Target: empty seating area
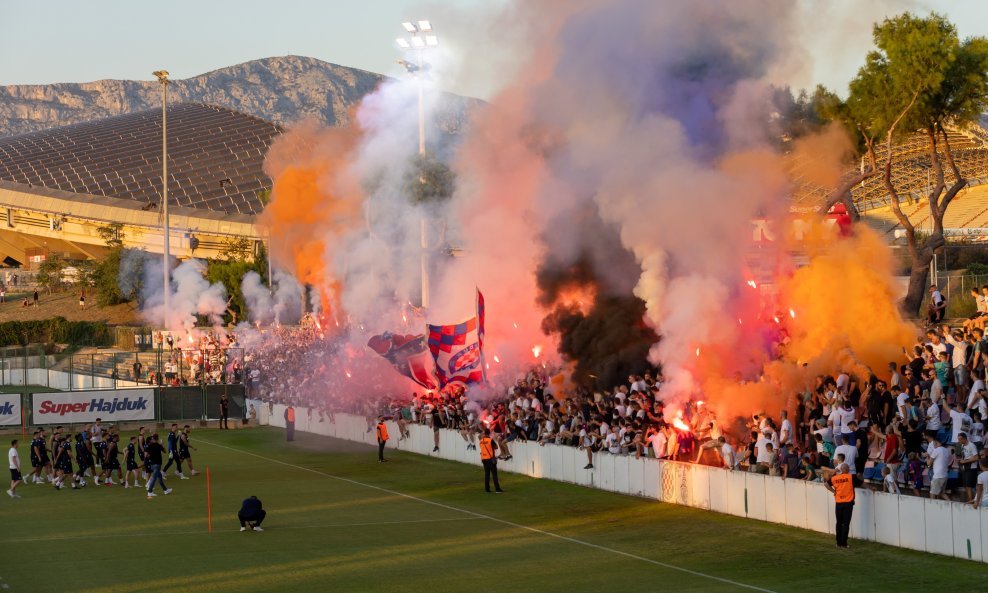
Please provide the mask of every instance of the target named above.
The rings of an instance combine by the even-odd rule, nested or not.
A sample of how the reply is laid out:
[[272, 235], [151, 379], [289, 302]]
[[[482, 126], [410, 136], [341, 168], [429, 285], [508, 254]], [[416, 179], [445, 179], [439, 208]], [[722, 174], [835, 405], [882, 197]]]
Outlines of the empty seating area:
[[[161, 192], [162, 121], [160, 108], [0, 139], [0, 179], [72, 192], [135, 200], [150, 209], [159, 207]], [[168, 147], [169, 205], [251, 215], [264, 209], [257, 192], [271, 188], [272, 182], [261, 168], [270, 143], [284, 130], [272, 123], [228, 109], [201, 104], [179, 103], [168, 106]]]
[[[928, 153], [928, 139], [923, 133], [916, 133], [906, 138], [894, 148], [894, 163], [892, 171], [892, 181], [904, 203], [909, 200], [918, 201], [926, 198], [929, 186], [933, 183], [935, 176]], [[962, 131], [954, 130], [947, 132], [953, 155], [961, 174], [969, 180], [969, 187], [988, 183], [988, 132], [976, 125]], [[820, 187], [806, 181], [800, 171], [809, 165], [792, 158], [789, 164], [790, 174], [794, 181], [793, 201], [796, 207], [807, 207], [819, 204], [829, 197], [834, 188]], [[877, 174], [851, 190], [860, 211], [885, 208], [890, 204], [882, 176]], [[955, 177], [943, 157], [945, 181], [949, 186]], [[880, 158], [877, 166], [883, 167], [885, 159]], [[855, 168], [847, 172], [848, 177], [856, 172]], [[882, 156], [883, 149], [879, 146], [878, 155]], [[941, 142], [940, 153], [944, 155]]]

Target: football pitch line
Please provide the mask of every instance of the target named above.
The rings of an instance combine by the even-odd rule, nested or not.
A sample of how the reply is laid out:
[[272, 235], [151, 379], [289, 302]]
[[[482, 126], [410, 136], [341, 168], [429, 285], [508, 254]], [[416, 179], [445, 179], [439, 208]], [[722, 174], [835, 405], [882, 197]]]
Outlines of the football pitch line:
[[[155, 537], [173, 535], [209, 535], [208, 531], [201, 529], [185, 531], [158, 531], [138, 533], [127, 533], [88, 535], [9, 539], [0, 539], [0, 543], [25, 543], [76, 540], [105, 539], [139, 537]], [[323, 529], [396, 525], [430, 523], [469, 521], [483, 519], [479, 517], [459, 517], [450, 518], [367, 522], [318, 524], [312, 525], [278, 526], [277, 531], [308, 529]], [[239, 528], [214, 530], [220, 533], [234, 533], [239, 532]]]
[[487, 520], [530, 532], [650, 564], [664, 568], [742, 588], [767, 593], [776, 593], [771, 590], [666, 563], [582, 540], [547, 531], [480, 513], [426, 499], [336, 475], [257, 454], [249, 451], [212, 442], [197, 438], [197, 443], [202, 443], [285, 466], [315, 474], [335, 480], [355, 485], [445, 509], [469, 515], [475, 518]]

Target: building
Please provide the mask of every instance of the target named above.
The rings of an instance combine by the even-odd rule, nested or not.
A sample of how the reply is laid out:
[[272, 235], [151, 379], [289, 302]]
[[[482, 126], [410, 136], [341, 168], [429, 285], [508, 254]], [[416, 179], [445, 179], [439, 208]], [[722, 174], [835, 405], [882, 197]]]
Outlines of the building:
[[[163, 233], [161, 207], [162, 139], [162, 116], [160, 108], [36, 132], [0, 138], [0, 267], [34, 267], [51, 253], [78, 260], [102, 257], [107, 247], [100, 230], [114, 223], [122, 224], [123, 245], [163, 253]], [[232, 239], [245, 237], [257, 243], [265, 239], [254, 223], [273, 184], [261, 167], [270, 144], [284, 130], [272, 123], [228, 109], [202, 104], [181, 103], [168, 106], [168, 186], [171, 253], [178, 258], [217, 256]]]

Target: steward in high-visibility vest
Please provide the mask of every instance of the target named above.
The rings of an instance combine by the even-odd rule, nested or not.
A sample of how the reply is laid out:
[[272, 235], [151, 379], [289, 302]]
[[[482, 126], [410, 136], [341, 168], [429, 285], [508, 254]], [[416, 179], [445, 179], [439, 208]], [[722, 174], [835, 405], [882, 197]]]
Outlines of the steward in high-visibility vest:
[[379, 462], [383, 462], [387, 461], [384, 457], [384, 450], [389, 437], [388, 431], [383, 416], [379, 416], [377, 425], [376, 426], [376, 434], [379, 450]]
[[483, 435], [478, 441], [479, 451], [485, 473], [485, 492], [491, 492], [490, 483], [492, 476], [496, 493], [503, 492], [499, 484], [497, 472], [497, 466], [496, 453], [498, 446], [490, 437], [490, 429], [484, 428]]
[[294, 441], [295, 425], [295, 411], [293, 406], [289, 404], [285, 411], [284, 415], [286, 426], [286, 437], [287, 441]]
[[848, 464], [843, 463], [837, 468], [837, 472], [828, 479], [825, 485], [834, 495], [835, 499], [836, 533], [836, 544], [839, 549], [848, 549], [848, 538], [855, 497], [854, 478], [850, 471]]

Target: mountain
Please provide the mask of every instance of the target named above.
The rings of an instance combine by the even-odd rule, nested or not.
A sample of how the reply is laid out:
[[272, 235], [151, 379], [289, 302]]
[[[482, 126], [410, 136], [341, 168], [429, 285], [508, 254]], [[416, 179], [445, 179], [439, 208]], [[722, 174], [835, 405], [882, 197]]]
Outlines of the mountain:
[[[349, 110], [384, 79], [383, 75], [300, 56], [285, 56], [255, 60], [213, 71], [183, 80], [174, 80], [169, 87], [169, 102], [200, 102], [230, 108], [283, 125], [290, 124], [304, 117], [313, 117], [328, 125], [345, 125], [348, 121]], [[156, 81], [101, 80], [96, 82], [0, 86], [0, 136], [23, 133], [126, 113], [160, 107], [160, 84]], [[475, 100], [447, 93], [438, 117], [439, 124], [447, 134], [455, 134], [465, 119], [465, 112]]]

